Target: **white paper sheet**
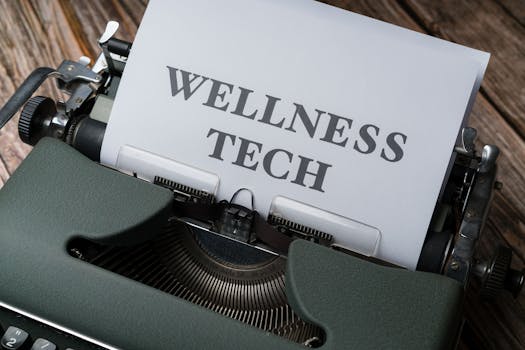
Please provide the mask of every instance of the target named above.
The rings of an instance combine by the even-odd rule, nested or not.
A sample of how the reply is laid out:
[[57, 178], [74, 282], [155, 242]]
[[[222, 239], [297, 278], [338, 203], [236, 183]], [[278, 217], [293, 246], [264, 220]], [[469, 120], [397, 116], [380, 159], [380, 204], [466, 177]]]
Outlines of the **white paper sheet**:
[[[379, 230], [381, 239], [376, 253], [378, 258], [410, 268], [415, 268], [458, 132], [481, 81], [490, 55], [319, 3], [306, 0], [175, 0], [150, 2], [139, 30], [119, 88], [103, 144], [101, 157], [102, 162], [116, 167], [121, 146], [127, 145], [218, 175], [217, 199], [228, 199], [240, 188], [249, 188], [255, 196], [255, 208], [266, 216], [274, 197], [283, 196], [365, 224]], [[326, 171], [324, 177], [311, 175], [298, 176], [301, 161], [314, 173], [322, 162]], [[184, 73], [192, 82], [189, 90], [180, 89]]]

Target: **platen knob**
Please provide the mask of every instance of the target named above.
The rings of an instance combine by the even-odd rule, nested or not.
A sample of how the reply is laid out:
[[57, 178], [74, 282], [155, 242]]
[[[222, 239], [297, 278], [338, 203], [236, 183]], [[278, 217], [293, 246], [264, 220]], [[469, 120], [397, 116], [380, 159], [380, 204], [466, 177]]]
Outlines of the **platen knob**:
[[56, 105], [53, 99], [42, 96], [36, 96], [31, 98], [30, 98], [23, 108], [19, 119], [18, 128], [19, 135], [22, 141], [31, 145], [35, 145], [42, 136], [42, 131], [53, 118], [56, 115], [57, 111]]
[[499, 246], [490, 262], [479, 264], [476, 268], [481, 278], [482, 285], [481, 288], [481, 295], [483, 298], [490, 299], [498, 295], [501, 290], [505, 289], [510, 292], [516, 298], [520, 293], [524, 283], [524, 271], [515, 270], [511, 268], [512, 251], [509, 247]]

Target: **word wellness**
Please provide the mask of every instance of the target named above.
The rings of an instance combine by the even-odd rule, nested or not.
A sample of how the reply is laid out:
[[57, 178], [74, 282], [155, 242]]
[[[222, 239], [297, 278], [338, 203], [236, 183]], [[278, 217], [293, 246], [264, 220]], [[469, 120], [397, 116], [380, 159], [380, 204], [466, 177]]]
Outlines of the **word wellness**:
[[[197, 91], [205, 86], [210, 91], [202, 105], [255, 121], [291, 132], [296, 133], [296, 124], [301, 123], [309, 138], [333, 144], [342, 147], [348, 147], [362, 154], [378, 154], [380, 158], [388, 162], [399, 162], [404, 156], [403, 146], [407, 141], [407, 136], [400, 132], [391, 132], [384, 138], [386, 146], [378, 149], [377, 140], [380, 136], [380, 128], [372, 124], [366, 124], [357, 129], [358, 135], [352, 143], [346, 133], [352, 130], [354, 120], [331, 113], [315, 109], [316, 118], [311, 118], [304, 106], [298, 103], [293, 103], [294, 109], [292, 118], [274, 115], [275, 107], [282, 99], [269, 95], [265, 95], [266, 99], [264, 109], [245, 111], [249, 96], [255, 91], [239, 86], [240, 93], [235, 104], [226, 101], [226, 94], [232, 95], [235, 87], [233, 84], [210, 78], [173, 67], [168, 66], [172, 96], [174, 97], [182, 93], [184, 100], [189, 100]], [[223, 161], [222, 152], [227, 140], [234, 146], [237, 138], [240, 140], [237, 158], [232, 164], [253, 170], [257, 169], [259, 162], [254, 161], [255, 152], [262, 153], [263, 144], [211, 128], [206, 137], [212, 137], [216, 135], [216, 142], [213, 152], [208, 156]], [[301, 186], [324, 192], [322, 187], [327, 171], [332, 165], [317, 160], [318, 167], [316, 171], [309, 170], [309, 165], [314, 160], [301, 156], [297, 156], [300, 160], [297, 171], [291, 182]], [[271, 165], [274, 157], [278, 154], [283, 154], [292, 164], [293, 154], [285, 149], [271, 149], [262, 159], [263, 167], [268, 175], [277, 179], [286, 180], [290, 175], [288, 171], [280, 174], [273, 173]], [[318, 130], [321, 118], [327, 118], [324, 130]], [[313, 176], [313, 180], [310, 185], [305, 184], [307, 174]]]

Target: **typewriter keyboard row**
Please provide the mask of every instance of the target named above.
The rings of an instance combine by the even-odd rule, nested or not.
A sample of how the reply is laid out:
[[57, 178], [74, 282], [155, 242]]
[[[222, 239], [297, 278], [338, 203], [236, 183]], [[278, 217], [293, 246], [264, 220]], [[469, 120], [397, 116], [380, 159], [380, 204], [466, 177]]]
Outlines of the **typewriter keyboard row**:
[[70, 333], [63, 328], [59, 329], [51, 325], [50, 322], [35, 320], [39, 317], [32, 317], [27, 313], [22, 313], [14, 311], [6, 305], [0, 305], [0, 349], [23, 350], [106, 350], [106, 348], [99, 346]]
[[[25, 331], [17, 327], [9, 326], [0, 341], [0, 345], [5, 349], [20, 349], [28, 343], [29, 334]], [[56, 345], [48, 340], [41, 338], [37, 338], [31, 346], [30, 350], [55, 350], [57, 349]], [[69, 348], [65, 350], [74, 350]]]

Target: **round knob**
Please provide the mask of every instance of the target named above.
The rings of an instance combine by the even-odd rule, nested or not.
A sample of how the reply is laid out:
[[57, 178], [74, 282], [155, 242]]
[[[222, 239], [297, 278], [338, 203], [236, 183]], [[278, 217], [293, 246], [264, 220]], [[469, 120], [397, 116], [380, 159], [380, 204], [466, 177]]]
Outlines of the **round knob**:
[[39, 136], [46, 120], [52, 119], [57, 113], [55, 102], [50, 98], [42, 96], [35, 96], [28, 100], [21, 113], [18, 125], [18, 129], [19, 135], [22, 141], [31, 145], [35, 145], [41, 137]]
[[524, 271], [515, 270], [510, 267], [512, 258], [512, 251], [509, 247], [499, 246], [490, 262], [486, 264], [481, 264], [482, 268], [480, 276], [482, 283], [481, 296], [488, 299], [493, 298], [502, 290], [505, 289], [512, 293], [514, 297], [517, 297], [523, 287], [524, 281]]
[[481, 296], [484, 298], [493, 298], [503, 289], [506, 275], [511, 263], [512, 253], [510, 249], [506, 247], [498, 247], [497, 251], [489, 263], [482, 279], [482, 283]]
[[525, 269], [521, 270], [509, 269], [507, 276], [505, 280], [505, 289], [512, 293], [513, 297], [516, 298], [518, 297], [522, 289], [525, 282]]

